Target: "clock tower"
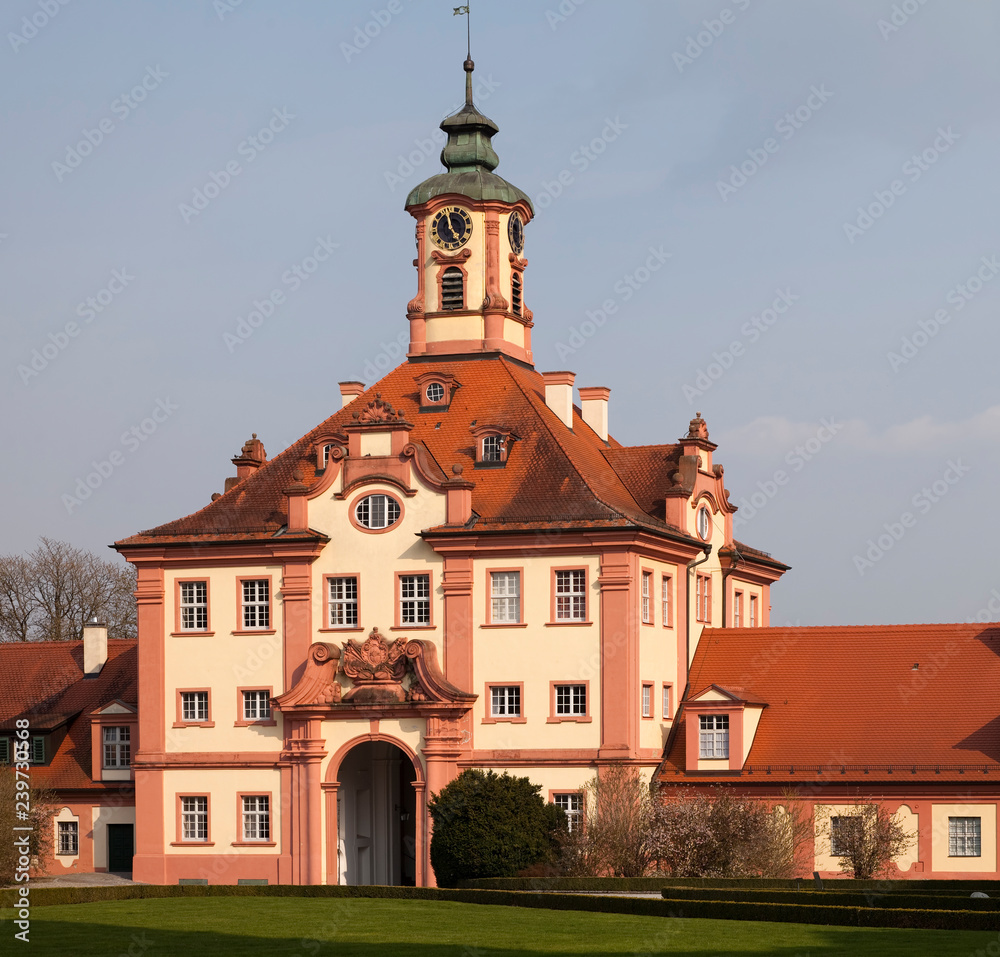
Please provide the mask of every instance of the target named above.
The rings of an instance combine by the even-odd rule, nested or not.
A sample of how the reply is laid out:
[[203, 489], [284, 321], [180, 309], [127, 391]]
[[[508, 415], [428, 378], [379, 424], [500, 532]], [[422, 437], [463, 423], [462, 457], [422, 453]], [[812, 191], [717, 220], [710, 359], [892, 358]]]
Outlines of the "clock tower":
[[464, 107], [440, 123], [448, 138], [440, 156], [446, 172], [432, 176], [411, 190], [405, 207], [416, 220], [418, 291], [406, 309], [410, 327], [409, 357], [502, 353], [532, 364], [531, 341], [532, 313], [524, 304], [524, 228], [534, 214], [529, 196], [494, 173], [499, 160], [490, 140], [499, 127], [474, 106], [472, 91], [473, 60], [465, 60], [466, 94]]

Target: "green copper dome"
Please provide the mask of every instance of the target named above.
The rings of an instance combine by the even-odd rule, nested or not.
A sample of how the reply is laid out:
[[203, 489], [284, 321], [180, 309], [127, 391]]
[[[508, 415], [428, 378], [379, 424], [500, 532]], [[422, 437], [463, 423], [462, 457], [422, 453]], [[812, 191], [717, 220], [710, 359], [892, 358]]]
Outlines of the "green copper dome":
[[497, 200], [508, 203], [525, 202], [533, 212], [531, 201], [526, 194], [493, 172], [500, 161], [491, 143], [491, 137], [500, 130], [493, 121], [478, 111], [473, 102], [472, 91], [472, 72], [474, 65], [471, 59], [466, 59], [464, 66], [466, 73], [466, 102], [460, 110], [443, 120], [439, 127], [447, 134], [448, 139], [441, 153], [441, 162], [447, 168], [447, 172], [434, 175], [416, 186], [407, 196], [406, 207], [422, 204], [436, 196], [447, 194], [460, 194], [475, 200]]

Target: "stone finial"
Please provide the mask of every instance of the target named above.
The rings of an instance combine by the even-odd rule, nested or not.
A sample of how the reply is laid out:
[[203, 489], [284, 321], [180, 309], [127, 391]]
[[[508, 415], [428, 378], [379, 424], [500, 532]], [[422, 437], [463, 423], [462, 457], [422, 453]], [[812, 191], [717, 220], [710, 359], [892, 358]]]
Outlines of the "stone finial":
[[697, 439], [703, 439], [707, 440], [709, 435], [706, 422], [701, 416], [701, 412], [696, 412], [696, 416], [689, 422], [689, 432], [686, 438]]

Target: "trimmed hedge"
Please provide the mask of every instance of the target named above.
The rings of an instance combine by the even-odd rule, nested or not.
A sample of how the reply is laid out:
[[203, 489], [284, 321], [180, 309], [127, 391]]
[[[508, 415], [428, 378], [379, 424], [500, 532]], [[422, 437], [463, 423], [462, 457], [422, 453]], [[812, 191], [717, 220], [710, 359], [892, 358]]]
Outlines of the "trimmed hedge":
[[[535, 893], [495, 890], [423, 888], [379, 886], [203, 885], [130, 885], [110, 887], [37, 888], [30, 893], [32, 906], [138, 899], [251, 896], [262, 897], [414, 899], [561, 910], [572, 910], [670, 918], [701, 918], [804, 923], [808, 924], [939, 929], [1000, 930], [1000, 913], [965, 910], [950, 911], [747, 901], [726, 901], [584, 896], [579, 894]], [[2, 904], [11, 907], [14, 891], [4, 890]]]
[[784, 903], [905, 909], [1000, 911], [1000, 898], [971, 898], [968, 891], [944, 893], [907, 894], [897, 890], [885, 892], [877, 891], [801, 890], [773, 889], [755, 890], [721, 889], [665, 888], [662, 892], [663, 898], [674, 900], [721, 900], [739, 902]]

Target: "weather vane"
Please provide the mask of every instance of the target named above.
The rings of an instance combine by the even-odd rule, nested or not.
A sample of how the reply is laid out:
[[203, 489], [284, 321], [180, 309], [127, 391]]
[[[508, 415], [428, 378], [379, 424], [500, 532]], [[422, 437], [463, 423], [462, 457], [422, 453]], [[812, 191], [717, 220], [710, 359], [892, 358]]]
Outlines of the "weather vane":
[[465, 5], [453, 8], [453, 15], [458, 16], [464, 15], [468, 17], [467, 24], [467, 59], [471, 62], [471, 21], [470, 6], [467, 4]]

